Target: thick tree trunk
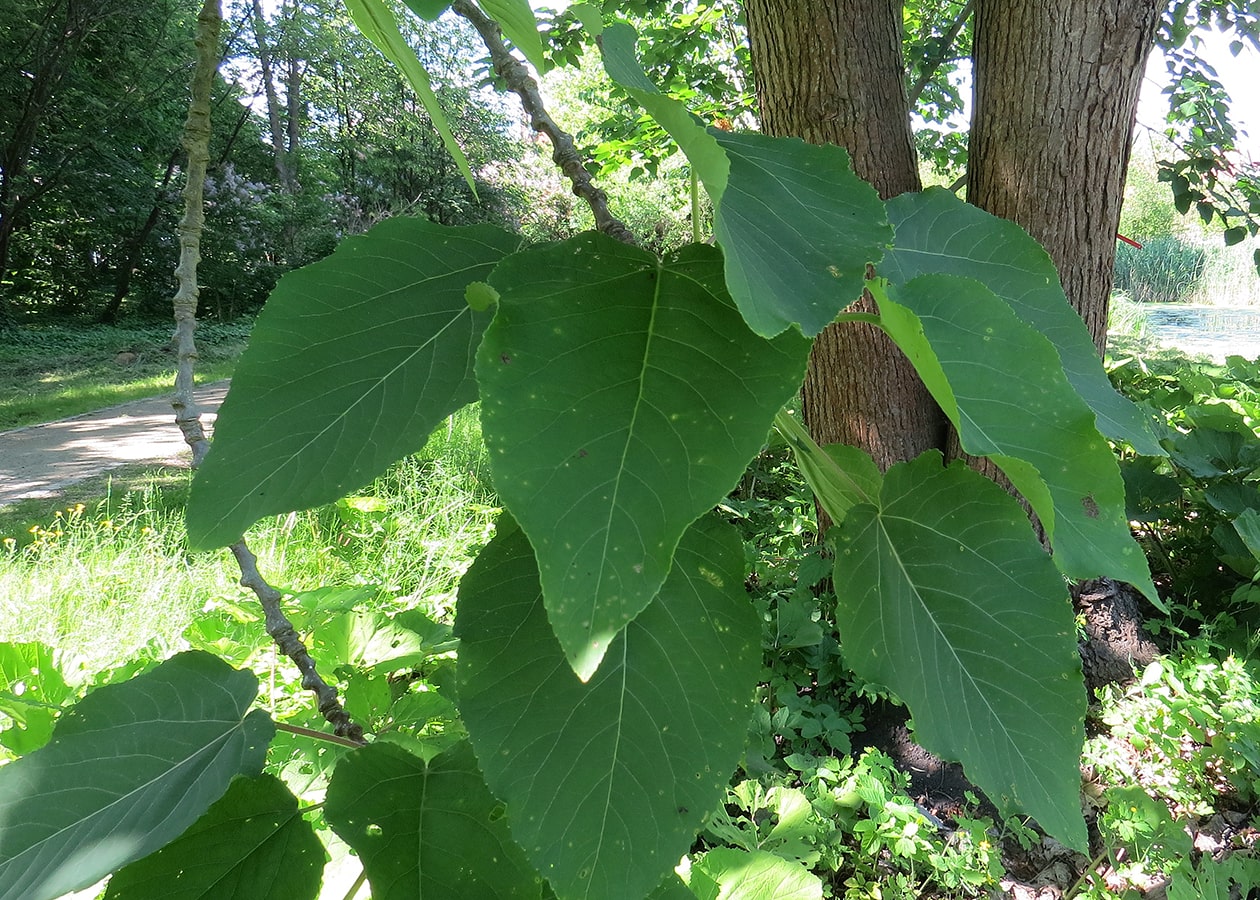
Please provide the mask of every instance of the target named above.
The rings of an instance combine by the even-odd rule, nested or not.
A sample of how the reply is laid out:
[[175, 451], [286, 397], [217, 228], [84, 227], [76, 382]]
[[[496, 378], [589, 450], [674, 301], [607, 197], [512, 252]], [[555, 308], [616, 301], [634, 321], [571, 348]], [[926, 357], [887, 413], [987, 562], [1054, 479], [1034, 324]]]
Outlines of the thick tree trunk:
[[1086, 322], [1100, 352], [1104, 349], [1116, 238], [1139, 89], [1162, 6], [1161, 0], [1074, 0], [1052, 4], [1039, 0], [978, 0], [974, 48], [975, 101], [969, 151], [968, 200], [992, 213], [1019, 223], [1044, 245], [1058, 268], [1067, 297]]
[[[745, 8], [764, 131], [769, 134], [798, 136], [815, 143], [834, 143], [848, 149], [858, 175], [872, 183], [884, 198], [920, 188], [907, 111], [900, 40], [901, 3], [889, 0], [745, 0]], [[803, 395], [806, 422], [818, 443], [847, 442], [866, 449], [883, 469], [944, 443], [945, 419], [906, 359], [880, 330], [862, 323], [829, 326], [816, 343]], [[859, 302], [870, 309], [869, 296]]]

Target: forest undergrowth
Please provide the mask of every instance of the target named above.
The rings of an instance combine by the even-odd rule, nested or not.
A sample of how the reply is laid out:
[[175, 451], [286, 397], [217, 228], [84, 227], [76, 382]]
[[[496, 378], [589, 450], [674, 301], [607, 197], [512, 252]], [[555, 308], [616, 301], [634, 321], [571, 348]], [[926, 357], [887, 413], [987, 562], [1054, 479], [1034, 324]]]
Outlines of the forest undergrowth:
[[[1172, 613], [1145, 608], [1148, 629], [1165, 653], [1126, 682], [1107, 686], [1091, 698], [1081, 784], [1094, 857], [1087, 860], [1053, 843], [1024, 818], [1001, 819], [978, 791], [965, 787], [943, 792], [914, 777], [874, 725], [893, 709], [886, 692], [851, 675], [835, 625], [828, 564], [816, 543], [813, 501], [783, 446], [767, 445], [720, 509], [744, 535], [748, 594], [763, 622], [764, 665], [745, 755], [722, 806], [712, 811], [693, 851], [733, 848], [772, 855], [815, 872], [835, 898], [1059, 897], [1235, 897], [1260, 884], [1255, 818], [1260, 791], [1260, 712], [1255, 681], [1260, 629], [1260, 363], [1234, 357], [1219, 366], [1170, 354], [1140, 354], [1121, 341], [1108, 366], [1120, 389], [1159, 414], [1169, 458], [1156, 463], [1119, 448], [1133, 522]], [[186, 647], [205, 649], [258, 673], [264, 685], [260, 702], [284, 726], [318, 727], [321, 720], [295, 669], [274, 653], [251, 596], [234, 581], [228, 553], [188, 554], [183, 529], [187, 476], [167, 474], [158, 484], [112, 488], [103, 499], [71, 491], [57, 503], [0, 510], [0, 717], [8, 717], [0, 734], [0, 754], [22, 755], [51, 728], [62, 708], [98, 685], [122, 681]], [[430, 759], [465, 735], [450, 694], [456, 644], [450, 632], [458, 578], [491, 536], [497, 509], [475, 410], [465, 410], [440, 428], [423, 452], [402, 462], [364, 490], [327, 507], [264, 520], [248, 536], [264, 573], [286, 593], [285, 605], [327, 677], [337, 680], [350, 714], [376, 736]], [[318, 824], [325, 776], [344, 749], [279, 736], [270, 749], [269, 769], [288, 782]]]

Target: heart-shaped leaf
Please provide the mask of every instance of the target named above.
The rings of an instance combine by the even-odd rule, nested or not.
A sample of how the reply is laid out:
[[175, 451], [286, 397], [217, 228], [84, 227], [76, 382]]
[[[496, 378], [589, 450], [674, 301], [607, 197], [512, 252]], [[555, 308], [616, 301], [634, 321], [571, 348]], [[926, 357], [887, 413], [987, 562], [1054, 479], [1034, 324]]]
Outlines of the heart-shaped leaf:
[[836, 559], [837, 619], [848, 662], [864, 678], [889, 687], [911, 708], [917, 741], [937, 755], [962, 762], [968, 773], [1005, 815], [1023, 811], [1063, 842], [1084, 852], [1087, 839], [1079, 805], [1079, 768], [1086, 698], [1075, 637], [1074, 618], [1064, 581], [1030, 530], [1022, 509], [1009, 494], [959, 461], [944, 469], [934, 450], [885, 474], [879, 505], [861, 504], [850, 510], [840, 530]]
[[89, 885], [127, 863], [140, 858], [174, 840], [218, 799], [236, 774], [255, 774], [261, 767], [274, 727], [265, 712], [249, 709], [257, 695], [257, 678], [204, 653], [187, 651], [130, 680], [96, 689], [60, 718], [50, 744], [0, 769], [0, 900], [49, 900]]
[[595, 671], [610, 641], [652, 601], [669, 571], [674, 549], [687, 527], [727, 495], [765, 439], [777, 410], [798, 391], [811, 345], [796, 332], [768, 341], [750, 331], [723, 287], [721, 254], [711, 246], [693, 245], [664, 259], [602, 236], [587, 234], [562, 243], [523, 251], [504, 261], [491, 278], [501, 296], [498, 313], [479, 351], [477, 374], [483, 392], [482, 422], [496, 488], [537, 551], [548, 617], [575, 671], [585, 679]]
[[886, 221], [884, 206], [874, 188], [854, 174], [847, 151], [832, 145], [812, 145], [795, 138], [715, 132], [715, 137], [729, 159], [730, 170], [725, 192], [715, 200], [715, 236], [725, 255], [727, 286], [752, 330], [770, 338], [794, 325], [811, 338], [831, 323], [844, 308], [861, 296], [868, 263], [878, 263], [894, 233]]
[[893, 285], [878, 299], [883, 325], [915, 365], [923, 381], [957, 429], [962, 448], [971, 455], [992, 457], [1036, 511], [1054, 547], [1054, 561], [1067, 576], [1084, 579], [1105, 575], [1129, 582], [1154, 602], [1159, 602], [1144, 555], [1133, 539], [1126, 520], [1124, 486], [1114, 454], [1095, 426], [1095, 415], [1066, 379], [1056, 350], [1047, 339], [1015, 316], [1009, 305], [976, 280], [948, 275], [923, 275], [900, 286]]
[[338, 765], [328, 789], [325, 812], [334, 830], [360, 855], [376, 900], [413, 900], [420, 897], [474, 897], [489, 900], [542, 897], [542, 881], [509, 836], [501, 805], [488, 792], [468, 743], [460, 743], [427, 763], [392, 744], [380, 743], [350, 753]]
[[327, 853], [310, 824], [302, 818], [295, 798], [282, 781], [268, 774], [257, 778], [237, 778], [205, 814], [177, 839], [154, 854], [123, 868], [111, 877], [104, 900], [149, 900], [160, 896], [164, 900], [313, 900], [318, 897]]
[[1008, 304], [1019, 319], [1049, 339], [1058, 352], [1067, 379], [1096, 414], [1098, 430], [1109, 437], [1129, 442], [1142, 455], [1164, 456], [1145, 415], [1111, 386], [1085, 323], [1067, 301], [1055, 267], [1046, 251], [1017, 224], [997, 217], [957, 198], [952, 192], [940, 187], [896, 197], [887, 204], [889, 220], [895, 229], [895, 243], [878, 268], [880, 275], [900, 285], [922, 274], [952, 274], [976, 279]]
[[715, 237], [725, 253], [727, 287], [752, 330], [769, 338], [794, 325], [809, 337], [818, 334], [846, 306], [861, 295], [866, 265], [879, 261], [893, 234], [876, 190], [853, 173], [847, 151], [835, 146], [810, 145], [798, 139], [705, 130], [680, 102], [661, 94], [644, 72], [635, 54], [635, 31], [620, 22], [604, 30], [601, 44], [606, 72], [676, 140], [706, 188], [715, 208]]
[[760, 627], [743, 587], [743, 549], [737, 533], [729, 526], [706, 516], [687, 531], [659, 598], [615, 639], [603, 666], [587, 684], [576, 679], [551, 633], [540, 593], [537, 565], [526, 537], [505, 517], [493, 542], [482, 552], [460, 585], [456, 632], [460, 639], [460, 707], [490, 788], [506, 802], [512, 834], [561, 899], [644, 896], [659, 884], [687, 850], [707, 813], [717, 804], [745, 745], [752, 694], [760, 669]]
[[187, 515], [190, 543], [199, 549], [233, 542], [260, 517], [334, 501], [384, 471], [391, 463], [420, 449], [441, 419], [478, 398], [472, 357], [492, 314], [474, 312], [464, 299], [468, 283], [485, 279], [496, 264], [519, 245], [519, 238], [489, 226], [450, 228], [418, 219], [394, 218], [344, 242], [326, 259], [286, 275], [274, 290], [258, 320], [216, 423], [214, 447], [194, 481]]

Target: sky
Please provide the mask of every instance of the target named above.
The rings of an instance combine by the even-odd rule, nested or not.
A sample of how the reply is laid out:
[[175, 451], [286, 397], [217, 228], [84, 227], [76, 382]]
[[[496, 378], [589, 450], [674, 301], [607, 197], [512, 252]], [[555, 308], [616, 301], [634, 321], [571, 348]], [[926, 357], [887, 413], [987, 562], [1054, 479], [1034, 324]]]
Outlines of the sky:
[[[1229, 93], [1232, 101], [1231, 109], [1234, 125], [1249, 133], [1239, 139], [1240, 150], [1254, 161], [1260, 162], [1260, 92], [1256, 88], [1256, 82], [1260, 77], [1260, 54], [1248, 45], [1236, 58], [1231, 55], [1228, 48], [1231, 38], [1216, 31], [1203, 31], [1202, 57], [1217, 70], [1219, 79]], [[1152, 56], [1148, 65], [1138, 112], [1138, 124], [1162, 132], [1167, 106], [1167, 98], [1162, 92], [1169, 82], [1165, 59], [1157, 50]]]

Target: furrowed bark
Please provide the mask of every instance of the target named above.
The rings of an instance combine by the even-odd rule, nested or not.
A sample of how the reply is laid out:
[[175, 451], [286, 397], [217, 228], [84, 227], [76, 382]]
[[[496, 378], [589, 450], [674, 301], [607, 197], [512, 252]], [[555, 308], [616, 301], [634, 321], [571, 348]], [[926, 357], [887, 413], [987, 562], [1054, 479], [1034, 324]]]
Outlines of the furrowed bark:
[[[871, 183], [884, 198], [921, 189], [909, 123], [900, 44], [900, 4], [892, 0], [821, 0], [809, 3], [786, 3], [781, 0], [746, 0], [745, 7], [763, 129], [767, 134], [796, 136], [812, 143], [833, 143], [848, 149], [857, 175]], [[867, 324], [840, 323], [829, 326], [816, 340], [803, 392], [804, 416], [813, 437], [819, 444], [848, 443], [865, 449], [884, 470], [927, 449], [944, 447], [945, 419], [908, 360], [878, 328]], [[868, 294], [850, 309], [869, 313], [875, 306]]]

